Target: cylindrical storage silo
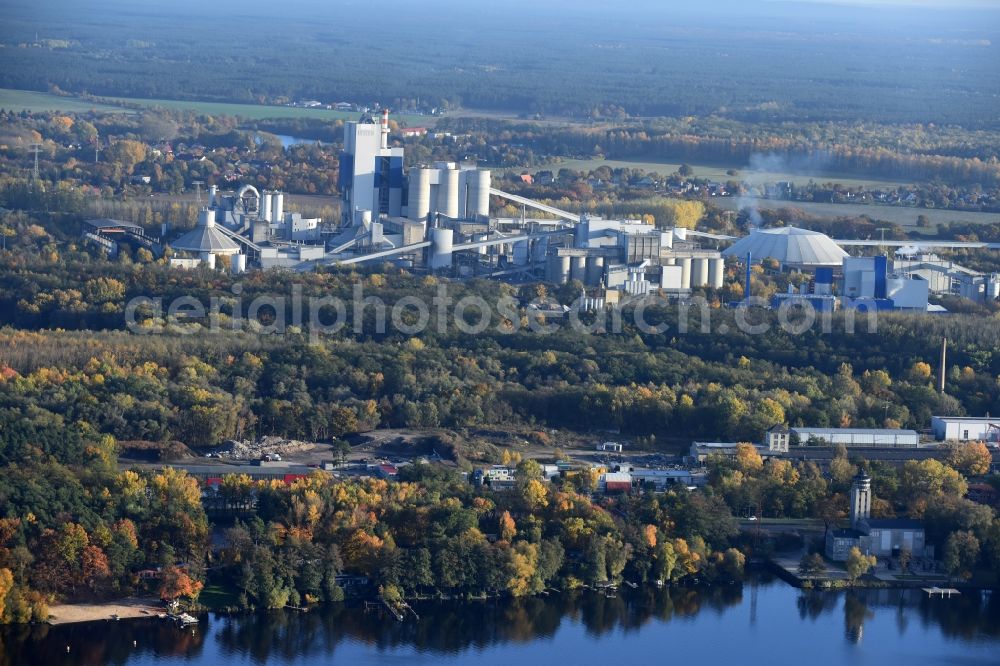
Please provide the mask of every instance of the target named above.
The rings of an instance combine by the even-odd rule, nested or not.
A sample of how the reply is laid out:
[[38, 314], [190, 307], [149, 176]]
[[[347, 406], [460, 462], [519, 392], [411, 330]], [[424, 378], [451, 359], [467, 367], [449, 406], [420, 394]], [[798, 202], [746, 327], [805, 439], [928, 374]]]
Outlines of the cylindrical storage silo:
[[247, 256], [244, 254], [237, 254], [232, 256], [231, 268], [233, 274], [240, 274], [246, 272], [246, 268]]
[[671, 266], [676, 265], [676, 258], [674, 257], [668, 257], [663, 260], [661, 264]]
[[210, 268], [214, 269], [216, 264], [216, 256], [213, 252], [204, 251], [200, 253], [200, 260], [204, 263]]
[[724, 260], [720, 258], [721, 259], [713, 259], [709, 260], [709, 282], [711, 287], [715, 289], [719, 289], [723, 287], [724, 281]]
[[438, 200], [437, 212], [441, 214], [454, 219], [459, 217], [459, 171], [455, 169], [446, 169], [441, 172]]
[[426, 222], [431, 207], [430, 192], [431, 170], [424, 168], [419, 168], [410, 170], [408, 212], [409, 219]]
[[272, 193], [266, 190], [262, 192], [261, 199], [261, 204], [259, 208], [259, 217], [269, 222], [273, 220], [272, 199]]
[[561, 260], [562, 258], [557, 255], [549, 255], [546, 259], [546, 281], [553, 283], [562, 283], [561, 268], [562, 263]]
[[519, 241], [513, 244], [512, 248], [513, 260], [515, 265], [524, 265], [528, 264], [530, 259], [529, 250], [529, 241], [525, 240], [523, 241]]
[[692, 260], [691, 278], [692, 282], [692, 288], [705, 286], [708, 282], [709, 275], [708, 264], [708, 260], [703, 258], [696, 258]]
[[470, 217], [478, 215], [485, 216], [489, 216], [489, 207], [491, 180], [491, 174], [489, 170], [475, 170], [468, 175], [469, 188], [468, 201], [469, 209], [466, 214]]
[[557, 281], [562, 284], [566, 283], [570, 280], [571, 270], [571, 258], [567, 256], [559, 256], [559, 278]]
[[586, 256], [575, 256], [571, 258], [571, 280], [578, 280], [584, 282], [586, 278]]
[[586, 259], [586, 277], [585, 284], [589, 286], [597, 285], [600, 281], [603, 273], [604, 258], [593, 256]]
[[451, 229], [439, 228], [433, 228], [431, 231], [431, 241], [430, 268], [434, 270], [446, 268], [450, 268], [452, 264], [453, 242], [453, 232]]
[[272, 192], [272, 215], [271, 222], [280, 223], [284, 221], [283, 193], [279, 191]]
[[692, 260], [688, 257], [677, 258], [681, 268], [681, 289], [689, 289], [692, 287], [691, 280], [691, 268]]
[[1000, 298], [1000, 274], [992, 274], [987, 283], [987, 295], [990, 300], [995, 300]]

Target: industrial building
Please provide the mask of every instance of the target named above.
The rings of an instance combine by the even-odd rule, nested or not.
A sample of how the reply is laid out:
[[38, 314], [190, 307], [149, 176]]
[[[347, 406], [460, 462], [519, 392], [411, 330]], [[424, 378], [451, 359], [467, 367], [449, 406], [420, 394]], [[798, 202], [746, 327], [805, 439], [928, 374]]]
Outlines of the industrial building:
[[[630, 298], [661, 291], [683, 294], [700, 287], [722, 288], [725, 274], [724, 258], [717, 249], [701, 247], [700, 240], [720, 241], [723, 237], [679, 229], [663, 230], [637, 220], [608, 220], [566, 211], [492, 188], [491, 172], [469, 164], [442, 162], [414, 167], [404, 172], [404, 148], [390, 145], [387, 110], [377, 118], [369, 114], [345, 125], [345, 144], [340, 160], [341, 218], [334, 224], [284, 211], [284, 194], [244, 186], [233, 194], [221, 194], [212, 186], [208, 206], [200, 212], [198, 226], [170, 244], [177, 254], [171, 259], [174, 266], [216, 265], [216, 258], [225, 256], [235, 272], [251, 267], [308, 270], [321, 265], [340, 266], [387, 260], [407, 268], [453, 277], [491, 277], [523, 281], [546, 280], [556, 283], [579, 282], [583, 288], [581, 307], [590, 311], [621, 304]], [[521, 207], [520, 217], [500, 218], [490, 216], [491, 195]]]
[[929, 283], [918, 275], [906, 274], [892, 270], [887, 257], [881, 255], [872, 257], [845, 257], [843, 261], [843, 304], [847, 307], [875, 308], [879, 310], [905, 310], [926, 311], [928, 306]]
[[[836, 445], [841, 444], [849, 448], [880, 447], [878, 448], [890, 447], [894, 448], [915, 447], [920, 446], [920, 434], [913, 430], [899, 429], [828, 428], [808, 427], [792, 427], [788, 429], [793, 437], [798, 439], [798, 446], [821, 445]], [[770, 438], [773, 432], [768, 432], [768, 447], [770, 451]]]
[[[170, 259], [175, 266], [215, 265], [216, 257], [229, 257], [227, 262], [236, 273], [251, 268], [283, 268], [302, 271], [320, 267], [382, 262], [449, 277], [483, 277], [518, 281], [579, 282], [582, 287], [581, 309], [599, 311], [654, 292], [684, 296], [699, 288], [721, 289], [725, 282], [727, 257], [749, 264], [767, 258], [775, 259], [783, 270], [813, 274], [810, 284], [773, 297], [771, 306], [804, 301], [826, 312], [840, 306], [927, 310], [928, 293], [956, 293], [979, 300], [1000, 297], [1000, 276], [981, 275], [953, 266], [944, 267], [923, 252], [928, 245], [1000, 248], [1000, 244], [920, 242], [901, 250], [894, 265], [884, 257], [850, 257], [841, 246], [873, 244], [869, 241], [836, 241], [821, 233], [795, 227], [755, 229], [742, 239], [678, 228], [662, 229], [638, 220], [613, 220], [567, 211], [494, 188], [490, 171], [466, 163], [440, 162], [406, 168], [404, 147], [391, 145], [388, 110], [345, 124], [344, 149], [339, 159], [340, 220], [326, 221], [284, 211], [284, 194], [245, 186], [232, 194], [222, 194], [213, 186], [196, 228], [169, 245], [178, 254]], [[521, 208], [520, 216], [491, 217], [491, 197]], [[113, 249], [112, 227], [88, 229], [93, 241]], [[731, 246], [720, 253], [716, 245], [733, 241]], [[159, 239], [139, 239], [146, 244], [158, 243]]]
[[783, 269], [800, 270], [814, 270], [819, 267], [840, 267], [843, 260], [848, 255], [838, 244], [826, 235], [819, 232], [789, 226], [777, 228], [753, 228], [749, 235], [737, 241], [723, 252], [723, 256], [741, 258], [751, 256], [753, 261], [768, 258], [776, 259]]
[[925, 529], [920, 521], [907, 519], [871, 519], [871, 503], [872, 499], [871, 478], [865, 472], [861, 472], [853, 479], [850, 497], [850, 528], [828, 530], [826, 537], [826, 556], [833, 561], [846, 561], [851, 549], [857, 547], [865, 555], [897, 558], [906, 550], [913, 558], [933, 557], [933, 547], [926, 543]]
[[931, 426], [935, 439], [939, 441], [951, 440], [968, 441], [985, 441], [995, 445], [1000, 444], [1000, 418], [980, 417], [961, 417], [933, 416]]

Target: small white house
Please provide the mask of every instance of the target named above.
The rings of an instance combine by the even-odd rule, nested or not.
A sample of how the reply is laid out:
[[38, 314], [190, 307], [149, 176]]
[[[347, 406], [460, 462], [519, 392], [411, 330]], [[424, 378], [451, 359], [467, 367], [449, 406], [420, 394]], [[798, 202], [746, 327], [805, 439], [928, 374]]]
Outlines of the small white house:
[[623, 445], [619, 443], [613, 442], [605, 442], [597, 445], [596, 450], [599, 451], [604, 452], [623, 453]]

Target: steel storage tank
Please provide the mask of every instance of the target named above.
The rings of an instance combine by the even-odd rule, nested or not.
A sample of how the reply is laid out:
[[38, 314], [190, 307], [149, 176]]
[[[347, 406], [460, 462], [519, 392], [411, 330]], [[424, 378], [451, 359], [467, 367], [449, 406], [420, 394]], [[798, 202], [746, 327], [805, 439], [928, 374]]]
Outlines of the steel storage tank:
[[692, 260], [688, 257], [677, 258], [681, 268], [681, 289], [689, 289], [692, 287], [691, 280], [691, 270]]
[[417, 221], [426, 222], [430, 209], [430, 191], [431, 171], [426, 168], [417, 168], [410, 171], [410, 179], [408, 211], [409, 218]]
[[272, 203], [272, 193], [266, 190], [262, 192], [261, 199], [261, 203], [259, 208], [260, 218], [270, 222], [273, 218]]
[[710, 286], [715, 289], [722, 289], [724, 282], [724, 259], [709, 259]]
[[240, 274], [246, 272], [246, 268], [247, 256], [244, 254], [237, 254], [232, 256], [231, 269], [233, 274]]
[[468, 203], [469, 209], [466, 213], [469, 218], [478, 215], [485, 216], [489, 216], [489, 208], [491, 180], [491, 172], [488, 170], [477, 170], [470, 173], [468, 177], [469, 186]]
[[586, 278], [586, 257], [582, 256], [571, 257], [571, 280], [578, 280], [584, 282]]
[[435, 270], [445, 268], [450, 268], [452, 264], [453, 242], [454, 235], [452, 229], [434, 228], [431, 231], [431, 240], [430, 269]]
[[454, 219], [459, 217], [459, 171], [455, 169], [446, 169], [441, 171], [440, 185], [438, 195], [438, 201], [437, 212], [446, 216]]
[[272, 217], [271, 221], [278, 223], [283, 222], [284, 218], [283, 197], [283, 193], [279, 191], [272, 192]]

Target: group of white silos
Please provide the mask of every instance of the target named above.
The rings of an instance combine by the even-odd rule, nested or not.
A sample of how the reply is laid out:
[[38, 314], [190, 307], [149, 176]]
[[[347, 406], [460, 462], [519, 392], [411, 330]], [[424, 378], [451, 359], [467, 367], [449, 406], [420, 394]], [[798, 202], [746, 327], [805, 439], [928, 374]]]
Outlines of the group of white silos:
[[270, 222], [280, 222], [284, 220], [283, 193], [279, 191], [270, 191], [264, 190], [261, 195], [261, 200], [259, 208], [259, 214], [261, 219]]
[[489, 215], [489, 193], [491, 185], [491, 174], [489, 170], [469, 169], [458, 169], [452, 164], [446, 163], [431, 168], [423, 167], [410, 169], [409, 177], [408, 218], [425, 222], [433, 214], [438, 214], [454, 219], [466, 219]]
[[708, 287], [718, 289], [723, 287], [725, 259], [708, 257], [688, 257], [680, 256], [669, 258], [665, 261], [666, 265], [676, 265], [681, 267], [680, 288], [685, 289]]

